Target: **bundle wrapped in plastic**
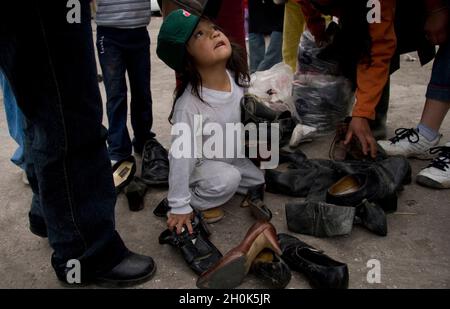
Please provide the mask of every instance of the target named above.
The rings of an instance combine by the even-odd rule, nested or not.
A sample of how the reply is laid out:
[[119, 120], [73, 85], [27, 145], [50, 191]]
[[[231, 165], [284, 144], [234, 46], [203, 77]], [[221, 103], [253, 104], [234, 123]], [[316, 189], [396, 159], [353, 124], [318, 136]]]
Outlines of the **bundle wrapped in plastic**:
[[299, 46], [298, 53], [298, 66], [297, 64], [298, 72], [296, 73], [305, 74], [315, 74], [336, 75], [340, 75], [340, 70], [339, 63], [335, 59], [325, 58], [321, 54], [330, 43], [325, 43], [320, 47], [316, 45], [314, 38], [310, 31], [306, 30], [302, 34]]
[[352, 83], [346, 78], [340, 75], [340, 71], [339, 64], [333, 60], [328, 60], [321, 56], [321, 51], [328, 45], [317, 47], [313, 37], [310, 32], [306, 31], [302, 36], [299, 51], [299, 71], [294, 75], [293, 90], [293, 98], [299, 122], [303, 125], [309, 126], [317, 129], [314, 135], [326, 135], [334, 132], [337, 124], [345, 118], [349, 113], [354, 101], [354, 93], [352, 87]]
[[354, 98], [351, 84], [349, 80], [343, 77], [327, 75], [312, 75], [296, 74], [293, 89], [293, 96], [299, 120], [303, 125], [307, 125], [317, 129], [316, 135], [325, 135], [334, 132], [337, 124], [345, 118], [349, 114]]

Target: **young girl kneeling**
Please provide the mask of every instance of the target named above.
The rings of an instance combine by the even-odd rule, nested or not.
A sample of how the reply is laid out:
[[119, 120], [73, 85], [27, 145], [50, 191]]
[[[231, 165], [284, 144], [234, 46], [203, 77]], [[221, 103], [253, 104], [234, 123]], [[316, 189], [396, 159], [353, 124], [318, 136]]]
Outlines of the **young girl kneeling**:
[[[182, 82], [177, 85], [174, 105], [169, 119], [174, 127], [172, 132], [183, 129], [183, 135], [172, 137], [172, 145], [169, 157], [170, 165], [168, 201], [171, 210], [168, 216], [168, 225], [170, 229], [176, 228], [179, 234], [184, 224], [192, 234], [191, 220], [193, 215], [193, 209], [203, 212], [205, 220], [211, 223], [223, 218], [223, 212], [219, 207], [228, 201], [236, 192], [245, 194], [251, 191], [261, 195], [264, 190], [264, 173], [248, 159], [239, 155], [236, 147], [241, 141], [230, 143], [234, 138], [226, 135], [226, 124], [241, 124], [240, 100], [243, 96], [245, 87], [249, 81], [248, 69], [245, 54], [239, 47], [231, 44], [227, 37], [210, 21], [191, 14], [183, 10], [176, 10], [166, 17], [162, 25], [158, 38], [157, 54], [166, 64], [180, 74]], [[223, 134], [222, 145], [215, 144], [215, 150], [222, 148], [223, 156], [194, 155], [195, 151], [211, 144], [210, 137], [216, 141], [219, 128]], [[182, 138], [183, 150], [190, 150], [180, 156], [175, 146], [180, 144], [178, 138]], [[198, 130], [209, 128], [213, 128], [214, 135], [207, 135]], [[183, 137], [185, 132], [191, 132], [187, 141]], [[232, 158], [225, 157], [230, 153], [234, 154]]]

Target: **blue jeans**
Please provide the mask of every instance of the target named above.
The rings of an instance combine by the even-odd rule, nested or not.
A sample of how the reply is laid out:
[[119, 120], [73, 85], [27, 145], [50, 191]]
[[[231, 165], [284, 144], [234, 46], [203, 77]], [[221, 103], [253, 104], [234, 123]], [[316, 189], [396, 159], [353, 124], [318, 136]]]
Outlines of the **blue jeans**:
[[[150, 86], [150, 39], [146, 28], [128, 29], [123, 29], [98, 26], [97, 31], [97, 48], [105, 85], [107, 97], [106, 107], [109, 126], [108, 131], [108, 149], [111, 160], [122, 160], [132, 155], [132, 144], [136, 153], [141, 153], [146, 142], [155, 136], [151, 131], [152, 123], [152, 102]], [[134, 137], [132, 142], [129, 135], [127, 125], [127, 88], [125, 75], [128, 72], [131, 94], [130, 108], [131, 112], [131, 124], [133, 129]]]
[[115, 229], [114, 210], [116, 197], [106, 145], [106, 130], [102, 125], [102, 111], [101, 98], [97, 82], [97, 76], [92, 35], [89, 0], [81, 0], [81, 23], [68, 23], [66, 19], [67, 10], [65, 1], [48, 1], [40, 0], [25, 5], [11, 1], [0, 3], [0, 64], [14, 91], [18, 105], [25, 117], [25, 148], [26, 158], [25, 167], [34, 196], [32, 204], [31, 214], [46, 224], [49, 243], [53, 249], [52, 264], [59, 279], [64, 280], [67, 269], [66, 264], [69, 259], [78, 259], [81, 264], [82, 280], [87, 280], [108, 270], [120, 263], [128, 251]]
[[10, 135], [16, 142], [19, 146], [16, 150], [11, 158], [11, 161], [22, 169], [25, 169], [23, 146], [24, 148], [24, 134], [23, 129], [24, 123], [24, 118], [20, 110], [17, 105], [16, 100], [8, 81], [2, 71], [0, 69], [0, 88], [3, 89], [3, 97], [8, 128]]
[[275, 31], [271, 33], [269, 46], [268, 46], [266, 51], [264, 34], [256, 33], [249, 33], [249, 42], [250, 64], [250, 72], [253, 73], [256, 71], [264, 71], [269, 69], [276, 64], [283, 61], [282, 56], [282, 32], [277, 32]]
[[429, 83], [426, 95], [426, 98], [444, 102], [450, 102], [450, 39], [448, 39], [446, 43], [440, 46], [438, 52], [434, 61], [430, 83]]

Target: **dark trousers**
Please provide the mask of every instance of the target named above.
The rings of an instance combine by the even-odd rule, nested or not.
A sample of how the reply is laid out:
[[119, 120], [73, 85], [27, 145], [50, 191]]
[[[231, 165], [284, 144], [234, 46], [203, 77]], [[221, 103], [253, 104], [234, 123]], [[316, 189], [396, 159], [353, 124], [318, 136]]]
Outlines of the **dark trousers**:
[[[151, 131], [152, 123], [152, 102], [150, 86], [150, 39], [146, 28], [124, 29], [98, 26], [97, 31], [97, 48], [105, 85], [107, 97], [106, 107], [109, 126], [108, 131], [108, 149], [111, 160], [120, 160], [129, 157], [132, 153], [132, 144], [136, 153], [141, 153], [146, 142], [155, 136]], [[134, 135], [133, 142], [130, 138], [127, 126], [127, 94], [126, 73], [128, 73], [131, 95], [130, 109], [131, 113], [131, 123]]]
[[46, 224], [49, 242], [53, 249], [52, 264], [58, 277], [64, 280], [67, 260], [78, 259], [81, 263], [81, 273], [84, 280], [110, 269], [121, 261], [128, 251], [115, 229], [114, 210], [116, 198], [106, 146], [106, 130], [102, 125], [102, 105], [96, 77], [96, 68], [92, 35], [89, 1], [81, 0], [81, 23], [70, 24], [66, 19], [68, 9], [65, 1], [46, 1], [42, 0], [24, 4], [10, 1], [0, 3], [0, 65], [11, 84], [19, 106], [26, 118], [25, 135], [26, 170], [34, 195], [31, 214]]

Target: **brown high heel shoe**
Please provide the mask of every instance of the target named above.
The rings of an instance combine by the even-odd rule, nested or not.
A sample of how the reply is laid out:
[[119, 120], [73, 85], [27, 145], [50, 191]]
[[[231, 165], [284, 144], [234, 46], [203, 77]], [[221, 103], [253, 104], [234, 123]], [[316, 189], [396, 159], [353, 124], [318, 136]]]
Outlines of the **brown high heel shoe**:
[[197, 281], [197, 287], [211, 289], [227, 289], [239, 286], [247, 274], [253, 261], [260, 252], [264, 249], [270, 249], [279, 255], [282, 253], [278, 241], [275, 229], [273, 225], [267, 222], [257, 221], [248, 231], [244, 239], [238, 246], [231, 250], [220, 260], [206, 272], [201, 275]]

